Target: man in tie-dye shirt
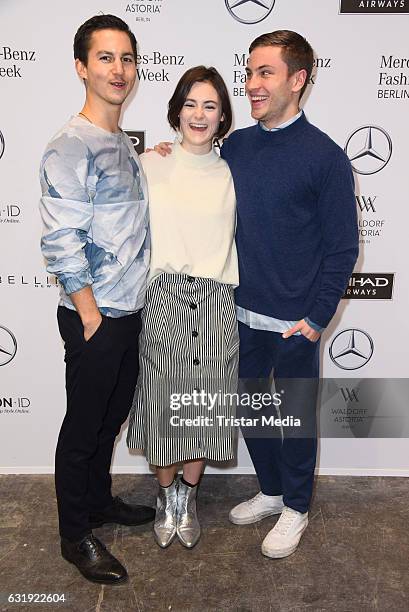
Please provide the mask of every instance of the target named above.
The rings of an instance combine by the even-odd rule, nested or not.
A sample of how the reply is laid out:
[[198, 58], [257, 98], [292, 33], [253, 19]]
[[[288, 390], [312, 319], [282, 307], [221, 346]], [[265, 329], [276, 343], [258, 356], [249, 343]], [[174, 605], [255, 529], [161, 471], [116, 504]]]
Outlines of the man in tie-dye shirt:
[[90, 581], [109, 584], [127, 580], [127, 571], [92, 534], [92, 528], [110, 522], [132, 525], [148, 522], [155, 516], [152, 508], [128, 504], [111, 494], [110, 464], [115, 440], [129, 412], [138, 373], [138, 337], [140, 330], [140, 312], [144, 301], [150, 251], [145, 178], [131, 141], [118, 125], [122, 105], [132, 89], [136, 76], [136, 40], [125, 21], [111, 15], [99, 15], [90, 19], [79, 28], [74, 41], [74, 54], [77, 73], [85, 84], [86, 100], [81, 112], [71, 118], [48, 144], [41, 163], [40, 174], [42, 193], [40, 208], [44, 228], [41, 244], [48, 271], [56, 275], [62, 285], [57, 319], [65, 346], [67, 409], [57, 444], [55, 473], [62, 555]]

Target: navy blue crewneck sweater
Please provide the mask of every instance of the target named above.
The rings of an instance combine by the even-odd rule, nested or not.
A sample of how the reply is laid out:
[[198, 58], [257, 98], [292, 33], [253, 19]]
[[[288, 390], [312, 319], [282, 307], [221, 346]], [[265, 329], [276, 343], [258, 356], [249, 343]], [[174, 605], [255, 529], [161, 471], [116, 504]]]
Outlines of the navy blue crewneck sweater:
[[298, 120], [284, 129], [271, 132], [264, 130], [258, 125], [234, 131], [224, 143], [221, 152], [232, 172], [237, 198], [237, 231], [236, 236], [239, 259], [240, 285], [236, 291], [236, 301], [239, 306], [257, 313], [284, 320], [299, 320], [307, 316], [316, 324], [326, 327], [333, 316], [350, 277], [358, 254], [358, 234], [354, 182], [350, 163], [343, 150], [326, 135], [307, 121], [303, 113]]

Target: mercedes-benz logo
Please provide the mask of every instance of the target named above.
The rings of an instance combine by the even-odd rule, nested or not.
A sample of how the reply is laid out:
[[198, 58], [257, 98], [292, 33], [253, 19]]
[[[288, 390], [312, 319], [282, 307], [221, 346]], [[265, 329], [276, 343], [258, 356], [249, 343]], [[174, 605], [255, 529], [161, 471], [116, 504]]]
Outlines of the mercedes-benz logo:
[[0, 366], [3, 366], [9, 363], [15, 357], [17, 350], [17, 342], [15, 337], [13, 333], [8, 329], [0, 325]]
[[275, 4], [275, 0], [225, 0], [226, 7], [231, 15], [239, 22], [245, 24], [253, 24], [261, 22], [270, 14], [273, 9]]
[[392, 142], [388, 133], [382, 128], [375, 126], [366, 125], [355, 130], [348, 138], [344, 150], [348, 157], [354, 170], [359, 174], [368, 175], [375, 174], [384, 168], [390, 160], [392, 153]]
[[1, 131], [0, 132], [0, 159], [1, 159], [4, 153], [5, 147], [5, 142], [4, 137]]
[[374, 347], [373, 340], [365, 331], [358, 329], [346, 329], [337, 334], [330, 345], [329, 352], [331, 360], [340, 368], [346, 370], [353, 370], [358, 369], [367, 364], [373, 355]]

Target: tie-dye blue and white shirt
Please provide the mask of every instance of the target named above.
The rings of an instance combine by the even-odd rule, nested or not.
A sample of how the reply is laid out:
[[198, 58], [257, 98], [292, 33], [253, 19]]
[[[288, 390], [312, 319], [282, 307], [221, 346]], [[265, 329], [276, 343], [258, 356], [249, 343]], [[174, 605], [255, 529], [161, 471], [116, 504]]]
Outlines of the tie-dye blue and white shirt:
[[47, 270], [58, 278], [61, 284], [61, 304], [74, 310], [69, 294], [91, 285], [99, 309], [105, 314], [112, 316], [120, 316], [132, 313], [140, 309], [144, 302], [150, 254], [150, 244], [146, 181], [136, 153], [129, 138], [124, 132], [112, 133], [98, 127], [77, 115], [72, 118], [48, 144], [41, 163], [40, 174], [42, 193], [40, 210], [44, 226], [41, 244], [43, 254], [47, 261]]

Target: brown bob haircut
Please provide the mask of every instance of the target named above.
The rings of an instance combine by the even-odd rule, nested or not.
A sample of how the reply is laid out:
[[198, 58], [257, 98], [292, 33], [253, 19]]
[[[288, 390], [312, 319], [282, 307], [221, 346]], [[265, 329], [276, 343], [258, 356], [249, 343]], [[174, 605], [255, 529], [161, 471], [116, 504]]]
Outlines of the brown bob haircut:
[[202, 65], [191, 68], [182, 75], [168, 104], [168, 111], [167, 118], [170, 125], [176, 132], [180, 126], [179, 115], [193, 85], [198, 82], [208, 82], [214, 87], [221, 101], [222, 113], [224, 120], [220, 121], [219, 127], [214, 138], [221, 138], [227, 134], [230, 129], [232, 122], [232, 110], [228, 92], [224, 81], [218, 71], [213, 67], [206, 67]]
[[313, 51], [307, 40], [299, 34], [293, 31], [287, 30], [279, 30], [261, 35], [252, 42], [249, 49], [250, 54], [256, 47], [277, 46], [281, 48], [281, 55], [288, 68], [289, 77], [299, 70], [305, 69], [307, 74], [305, 83], [300, 92], [300, 100], [304, 93], [310, 79], [313, 67], [314, 60]]

